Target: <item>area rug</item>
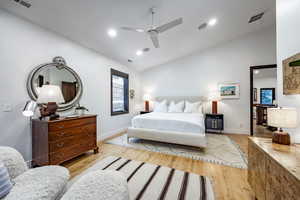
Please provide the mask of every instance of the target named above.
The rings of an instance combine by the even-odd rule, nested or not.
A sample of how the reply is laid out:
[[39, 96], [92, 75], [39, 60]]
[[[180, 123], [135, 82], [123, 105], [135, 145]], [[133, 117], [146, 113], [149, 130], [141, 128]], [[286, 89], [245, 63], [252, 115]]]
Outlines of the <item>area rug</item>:
[[135, 138], [130, 138], [129, 144], [127, 141], [127, 134], [122, 135], [122, 136], [106, 141], [106, 143], [124, 146], [139, 149], [162, 153], [190, 158], [196, 160], [200, 160], [217, 164], [229, 166], [237, 168], [247, 169], [247, 159], [245, 155], [241, 150], [238, 145], [227, 136], [223, 135], [211, 134], [207, 134], [208, 146], [203, 149], [192, 147], [180, 145], [165, 143], [139, 139]]
[[83, 175], [92, 171], [99, 170], [114, 170], [122, 172], [126, 176], [128, 184], [130, 197], [131, 200], [167, 200], [182, 199], [190, 200], [194, 199], [207, 200], [214, 200], [214, 196], [213, 187], [211, 181], [208, 177], [202, 176], [195, 174], [166, 167], [133, 160], [131, 160], [119, 157], [110, 156], [93, 165], [82, 173], [71, 180], [72, 183], [76, 182]]

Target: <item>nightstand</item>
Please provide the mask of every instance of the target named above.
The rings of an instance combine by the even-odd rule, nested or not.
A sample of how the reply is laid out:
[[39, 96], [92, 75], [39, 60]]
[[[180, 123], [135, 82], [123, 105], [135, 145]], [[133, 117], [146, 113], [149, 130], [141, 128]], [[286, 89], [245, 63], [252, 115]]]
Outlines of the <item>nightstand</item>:
[[152, 111], [140, 111], [140, 115], [150, 113]]
[[222, 114], [206, 114], [205, 117], [205, 132], [210, 133], [221, 133], [224, 129], [224, 115]]

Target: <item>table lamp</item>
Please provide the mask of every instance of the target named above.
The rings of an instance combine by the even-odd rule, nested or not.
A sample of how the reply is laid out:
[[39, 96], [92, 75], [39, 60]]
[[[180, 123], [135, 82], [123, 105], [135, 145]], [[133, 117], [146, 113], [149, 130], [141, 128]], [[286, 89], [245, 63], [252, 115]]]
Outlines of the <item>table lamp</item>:
[[151, 96], [149, 94], [145, 94], [143, 97], [143, 99], [145, 102], [145, 111], [147, 112], [151, 111], [149, 109], [149, 101], [151, 100]]
[[43, 118], [49, 116], [51, 121], [52, 120], [59, 118], [59, 114], [58, 116], [56, 113], [58, 106], [57, 104], [66, 102], [65, 101], [62, 92], [59, 86], [55, 85], [43, 85], [41, 89], [40, 87], [40, 90], [37, 101], [38, 104], [41, 104], [40, 110], [41, 114], [41, 118]]
[[221, 99], [219, 91], [214, 91], [212, 92], [211, 92], [208, 99], [211, 101], [212, 101], [212, 114], [218, 114], [218, 101], [222, 100]]
[[290, 145], [290, 137], [288, 133], [283, 131], [282, 128], [296, 128], [297, 124], [297, 113], [296, 109], [292, 108], [283, 108], [279, 107], [281, 108], [268, 108], [267, 113], [268, 118], [267, 121], [269, 126], [277, 127], [280, 130], [273, 132], [272, 141], [279, 144]]

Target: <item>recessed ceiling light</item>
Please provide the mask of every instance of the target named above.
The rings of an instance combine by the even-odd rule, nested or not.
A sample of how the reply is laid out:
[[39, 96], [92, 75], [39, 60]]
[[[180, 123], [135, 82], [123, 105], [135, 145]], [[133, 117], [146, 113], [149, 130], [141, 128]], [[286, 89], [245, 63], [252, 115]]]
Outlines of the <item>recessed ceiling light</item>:
[[209, 26], [213, 26], [216, 25], [217, 21], [217, 19], [215, 18], [213, 18], [209, 20], [208, 24]]
[[136, 53], [136, 55], [140, 56], [143, 55], [143, 51], [142, 50], [138, 50]]
[[259, 74], [261, 72], [258, 70], [254, 70], [254, 74]]
[[109, 37], [113, 38], [117, 36], [117, 31], [114, 29], [109, 29], [107, 32], [107, 33], [109, 36]]

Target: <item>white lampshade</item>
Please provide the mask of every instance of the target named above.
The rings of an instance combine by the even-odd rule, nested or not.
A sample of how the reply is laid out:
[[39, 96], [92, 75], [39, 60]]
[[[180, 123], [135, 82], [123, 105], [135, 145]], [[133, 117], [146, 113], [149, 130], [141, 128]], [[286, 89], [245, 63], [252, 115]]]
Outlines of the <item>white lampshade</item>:
[[37, 101], [37, 103], [45, 103], [54, 102], [58, 104], [59, 103], [64, 103], [65, 101], [61, 90], [59, 86], [55, 85], [43, 85], [40, 89]]
[[267, 113], [268, 111], [268, 125], [270, 126], [282, 128], [296, 128], [297, 124], [297, 113], [296, 109], [292, 108], [268, 108]]
[[146, 101], [150, 101], [151, 99], [151, 95], [150, 94], [146, 94], [143, 96], [143, 100]]

